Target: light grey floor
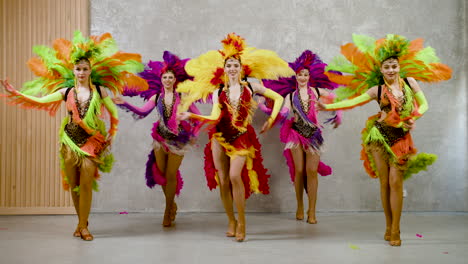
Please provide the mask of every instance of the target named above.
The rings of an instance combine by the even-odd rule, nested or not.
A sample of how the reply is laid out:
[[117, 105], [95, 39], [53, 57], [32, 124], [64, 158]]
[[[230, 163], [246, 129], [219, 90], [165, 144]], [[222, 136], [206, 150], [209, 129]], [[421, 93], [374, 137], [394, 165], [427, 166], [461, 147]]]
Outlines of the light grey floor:
[[90, 229], [96, 238], [93, 242], [86, 242], [72, 236], [76, 223], [76, 216], [0, 216], [0, 264], [23, 263], [132, 263], [136, 264], [147, 263], [280, 263], [393, 263], [468, 263], [468, 214], [442, 213], [404, 213], [402, 220], [402, 235], [403, 245], [399, 248], [389, 246], [383, 239], [384, 225], [383, 213], [327, 213], [318, 214], [318, 225], [310, 225], [303, 221], [296, 221], [293, 214], [270, 214], [248, 213], [247, 218], [247, 240], [240, 244], [224, 236], [226, 225], [226, 216], [220, 213], [178, 213], [175, 227], [165, 228], [161, 227], [162, 214], [132, 213], [125, 215], [110, 214], [92, 214], [90, 218]]

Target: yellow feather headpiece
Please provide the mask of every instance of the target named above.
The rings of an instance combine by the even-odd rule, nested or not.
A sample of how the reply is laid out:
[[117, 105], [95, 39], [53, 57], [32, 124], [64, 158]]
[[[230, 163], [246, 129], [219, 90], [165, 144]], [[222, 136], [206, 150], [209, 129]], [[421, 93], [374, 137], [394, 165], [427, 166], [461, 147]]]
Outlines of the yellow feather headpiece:
[[187, 81], [181, 84], [177, 87], [177, 91], [186, 94], [181, 106], [186, 106], [198, 100], [202, 99], [206, 101], [209, 95], [219, 88], [225, 81], [224, 65], [226, 60], [230, 58], [238, 59], [241, 63], [242, 67], [241, 79], [249, 77], [261, 80], [266, 79], [276, 80], [281, 77], [288, 77], [295, 74], [286, 61], [282, 59], [273, 51], [248, 47], [245, 42], [245, 39], [234, 33], [229, 33], [226, 38], [221, 41], [223, 45], [223, 49], [209, 51], [188, 62], [185, 67], [188, 74], [195, 77], [193, 81]]

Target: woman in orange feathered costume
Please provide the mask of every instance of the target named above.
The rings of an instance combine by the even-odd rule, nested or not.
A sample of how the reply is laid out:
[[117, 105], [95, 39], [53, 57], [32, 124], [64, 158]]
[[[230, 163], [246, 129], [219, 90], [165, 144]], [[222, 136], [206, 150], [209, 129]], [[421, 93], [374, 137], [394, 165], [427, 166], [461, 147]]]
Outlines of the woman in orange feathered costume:
[[[68, 114], [64, 119], [60, 131], [60, 141], [61, 145], [60, 160], [64, 187], [67, 191], [71, 187], [71, 194], [79, 222], [73, 235], [87, 241], [92, 241], [93, 237], [88, 229], [88, 219], [91, 207], [92, 195], [92, 190], [98, 190], [97, 180], [99, 176], [98, 170], [105, 172], [110, 172], [114, 159], [108, 148], [116, 132], [118, 121], [117, 110], [104, 88], [108, 88], [115, 94], [120, 94], [125, 86], [132, 87], [136, 89], [147, 89], [147, 84], [143, 79], [133, 74], [143, 70], [140, 55], [127, 53], [119, 52], [112, 36], [108, 33], [99, 36], [92, 36], [88, 39], [84, 38], [81, 32], [77, 31], [72, 42], [64, 39], [54, 40], [53, 49], [42, 46], [34, 46], [34, 52], [40, 57], [31, 59], [28, 63], [32, 71], [39, 77], [25, 84], [20, 93], [12, 87], [6, 80], [1, 82], [8, 92], [11, 104], [17, 104], [25, 108], [32, 108], [46, 110], [53, 116], [64, 100]], [[110, 115], [110, 129], [106, 131], [104, 121], [100, 119], [101, 110], [104, 106]]]

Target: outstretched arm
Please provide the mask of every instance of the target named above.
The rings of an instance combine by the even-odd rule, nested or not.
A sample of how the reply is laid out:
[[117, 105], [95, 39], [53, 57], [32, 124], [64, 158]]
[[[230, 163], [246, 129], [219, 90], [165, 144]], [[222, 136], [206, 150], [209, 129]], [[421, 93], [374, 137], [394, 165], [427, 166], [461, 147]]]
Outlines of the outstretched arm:
[[117, 97], [112, 99], [115, 104], [124, 110], [132, 112], [135, 119], [140, 119], [145, 117], [151, 113], [155, 107], [156, 106], [156, 102], [155, 101], [156, 95], [155, 95], [150, 98], [142, 108], [133, 105], [127, 102], [120, 97]]
[[329, 104], [323, 104], [320, 102], [317, 103], [319, 110], [331, 111], [342, 110], [352, 109], [352, 108], [363, 105], [369, 102], [377, 97], [377, 86], [371, 88], [365, 93], [352, 99], [344, 100], [340, 102]]
[[63, 98], [66, 89], [62, 89], [46, 96], [42, 97], [37, 97], [24, 94], [18, 91], [6, 80], [0, 80], [3, 86], [10, 95], [0, 95], [0, 96], [9, 97], [12, 104], [16, 104], [23, 108], [29, 109], [34, 108], [48, 111], [50, 115], [54, 116], [59, 107]]
[[[328, 91], [327, 89], [319, 88], [321, 96], [320, 96], [319, 100], [320, 100], [326, 104], [330, 104], [333, 103], [333, 102], [336, 97], [333, 93]], [[333, 116], [333, 117], [328, 119], [324, 122], [327, 123], [333, 124], [333, 128], [336, 128], [341, 124], [342, 120], [342, 110], [338, 110], [331, 112]]]

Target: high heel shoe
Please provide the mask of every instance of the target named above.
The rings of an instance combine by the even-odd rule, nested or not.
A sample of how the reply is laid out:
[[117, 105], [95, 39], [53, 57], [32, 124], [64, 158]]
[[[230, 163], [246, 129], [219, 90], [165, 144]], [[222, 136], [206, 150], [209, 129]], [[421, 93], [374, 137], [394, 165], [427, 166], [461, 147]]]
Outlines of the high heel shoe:
[[175, 221], [176, 216], [177, 212], [177, 204], [174, 202], [172, 207], [170, 211], [170, 218], [172, 222]]
[[77, 227], [74, 232], [73, 235], [75, 237], [81, 237], [81, 235], [79, 227]]
[[232, 226], [231, 223], [231, 221], [228, 226], [228, 231], [226, 231], [226, 236], [229, 237], [235, 237], [236, 235], [236, 233], [237, 221], [234, 221]]
[[[81, 237], [80, 228], [78, 225], [73, 234], [74, 237]], [[87, 224], [86, 226], [88, 226], [88, 221]]]
[[163, 227], [170, 227], [172, 224], [170, 213], [170, 211], [169, 210], [165, 210], [164, 216], [163, 219], [163, 224], [162, 222]]
[[296, 211], [296, 220], [303, 220], [304, 218], [304, 211], [299, 209]]
[[391, 228], [386, 228], [386, 230], [384, 236], [384, 240], [386, 241], [390, 241], [391, 235]]
[[401, 246], [400, 231], [397, 231], [393, 232], [392, 230], [390, 239], [389, 244], [392, 246]]
[[84, 228], [80, 228], [80, 235], [82, 240], [87, 241], [92, 241], [94, 238], [90, 232], [89, 231], [87, 227], [82, 227]]
[[236, 233], [235, 238], [237, 242], [243, 242], [245, 239], [245, 225], [244, 225], [238, 223], [236, 229]]
[[308, 213], [307, 223], [312, 224], [317, 224], [317, 221], [314, 215], [314, 217], [311, 217], [310, 212], [308, 211], [307, 215]]

